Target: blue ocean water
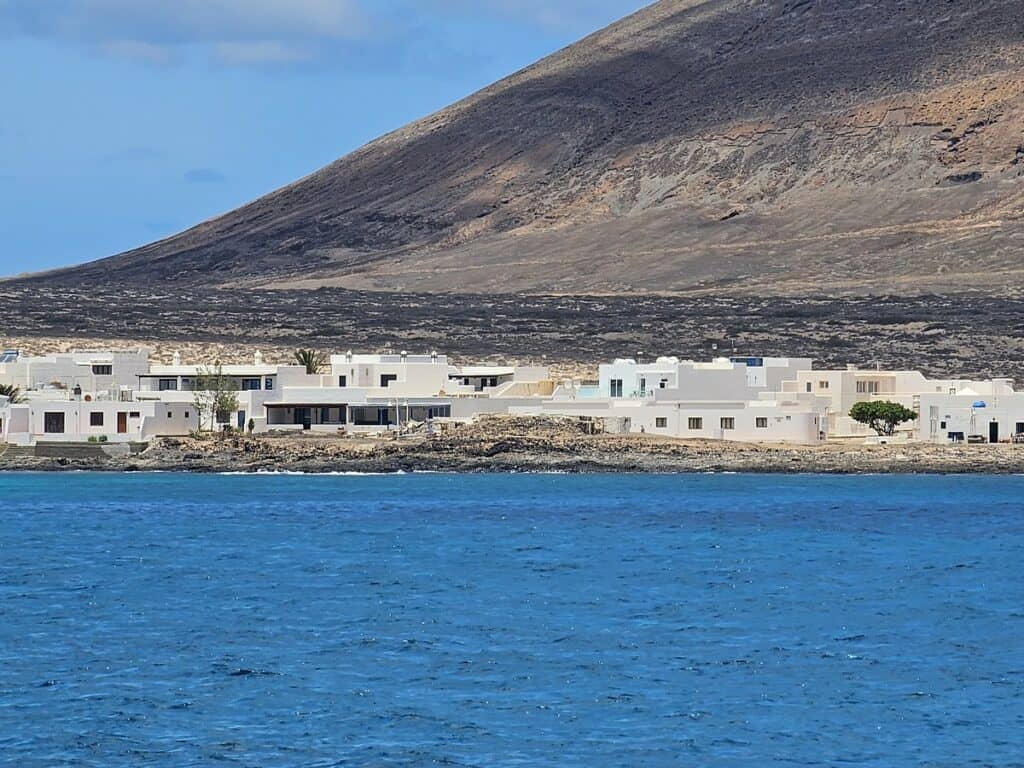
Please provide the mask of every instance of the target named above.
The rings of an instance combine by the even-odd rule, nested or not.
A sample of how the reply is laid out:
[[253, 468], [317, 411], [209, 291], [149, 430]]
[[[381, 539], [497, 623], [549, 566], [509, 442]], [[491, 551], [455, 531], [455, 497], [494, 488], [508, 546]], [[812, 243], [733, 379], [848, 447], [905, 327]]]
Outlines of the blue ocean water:
[[949, 477], [583, 476], [446, 476], [359, 477], [116, 475], [0, 475], [0, 764], [23, 766], [957, 766], [1024, 766], [1024, 478]]

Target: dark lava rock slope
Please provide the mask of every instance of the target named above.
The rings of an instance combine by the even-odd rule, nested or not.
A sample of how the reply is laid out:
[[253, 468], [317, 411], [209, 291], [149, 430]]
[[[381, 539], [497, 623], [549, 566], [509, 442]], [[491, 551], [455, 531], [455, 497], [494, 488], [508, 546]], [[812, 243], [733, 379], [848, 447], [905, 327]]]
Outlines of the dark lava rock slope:
[[448, 108], [392, 133], [279, 191], [168, 239], [124, 254], [41, 278], [53, 283], [173, 281], [178, 284], [256, 284], [274, 287], [339, 286], [372, 290], [485, 292], [608, 293], [699, 291], [769, 294], [1020, 289], [1024, 280], [1024, 3], [1017, 0], [663, 0]]

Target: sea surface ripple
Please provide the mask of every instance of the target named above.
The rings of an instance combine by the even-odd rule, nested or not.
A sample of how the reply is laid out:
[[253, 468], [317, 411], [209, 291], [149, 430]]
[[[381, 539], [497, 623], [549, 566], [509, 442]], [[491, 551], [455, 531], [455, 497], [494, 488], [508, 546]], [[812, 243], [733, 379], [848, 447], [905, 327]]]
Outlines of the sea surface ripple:
[[16, 766], [886, 766], [1024, 766], [1024, 477], [500, 476], [297, 477], [0, 474], [0, 764]]

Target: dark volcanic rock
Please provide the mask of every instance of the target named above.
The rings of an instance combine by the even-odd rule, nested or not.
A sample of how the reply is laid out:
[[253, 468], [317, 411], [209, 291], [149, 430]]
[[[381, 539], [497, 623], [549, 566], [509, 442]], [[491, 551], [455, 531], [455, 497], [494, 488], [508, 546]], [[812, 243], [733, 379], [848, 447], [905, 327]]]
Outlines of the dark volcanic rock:
[[331, 285], [401, 291], [604, 293], [700, 290], [737, 293], [879, 292], [1023, 286], [1019, 242], [1024, 230], [1024, 165], [1020, 164], [1024, 114], [1024, 16], [1020, 0], [665, 0], [435, 115], [390, 134], [301, 181], [170, 239], [100, 262], [46, 276], [50, 282], [209, 284]]

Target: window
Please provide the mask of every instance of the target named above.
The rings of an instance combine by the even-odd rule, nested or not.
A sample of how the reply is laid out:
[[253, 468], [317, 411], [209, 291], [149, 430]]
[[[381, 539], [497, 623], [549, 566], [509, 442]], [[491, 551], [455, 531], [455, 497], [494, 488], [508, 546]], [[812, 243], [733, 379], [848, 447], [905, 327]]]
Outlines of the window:
[[140, 412], [130, 412], [129, 414], [129, 418], [136, 419], [140, 418]]
[[645, 378], [641, 378], [639, 384], [639, 390], [641, 395], [645, 395], [647, 390], [647, 383]]
[[667, 421], [668, 421], [666, 417], [656, 417], [656, 428], [663, 429], [667, 428]]
[[807, 381], [806, 386], [806, 392], [810, 393], [811, 391], [812, 393], [812, 383]]
[[759, 429], [767, 429], [769, 425], [768, 418], [766, 417], [756, 417], [755, 422], [755, 427]]
[[259, 391], [261, 382], [259, 378], [243, 378], [241, 381], [241, 387], [242, 391]]
[[90, 412], [90, 427], [100, 427], [104, 426], [104, 412]]
[[829, 382], [826, 380], [823, 380], [819, 381], [819, 389], [829, 389]]
[[731, 417], [722, 417], [720, 420], [720, 425], [722, 430], [735, 430], [735, 418]]
[[166, 378], [168, 379], [159, 379], [158, 384], [158, 391], [176, 391], [178, 388], [178, 384], [177, 379]]
[[65, 413], [48, 412], [44, 414], [44, 432], [47, 434], [63, 434], [65, 431]]
[[173, 413], [170, 411], [167, 412], [167, 417], [168, 419], [172, 419], [173, 417]]
[[875, 394], [879, 392], [880, 386], [879, 381], [858, 381], [856, 387], [857, 394]]
[[93, 375], [102, 376], [108, 376], [112, 375], [112, 365], [92, 365], [92, 371]]
[[688, 420], [688, 430], [703, 430], [703, 419], [699, 417], [690, 417]]
[[940, 427], [941, 429], [946, 430], [947, 428], [947, 422], [945, 421], [941, 421], [940, 423]]
[[398, 376], [394, 374], [382, 374], [380, 377], [380, 388], [388, 388], [392, 382], [397, 382]]
[[621, 398], [623, 395], [623, 381], [620, 379], [612, 379], [610, 382], [610, 397], [615, 398]]
[[265, 383], [264, 390], [270, 391], [274, 389], [274, 379], [271, 377], [265, 377]]
[[184, 417], [186, 420], [190, 418], [190, 412], [186, 411], [184, 414]]
[[347, 376], [341, 375], [338, 380], [338, 384], [339, 388], [347, 388]]

